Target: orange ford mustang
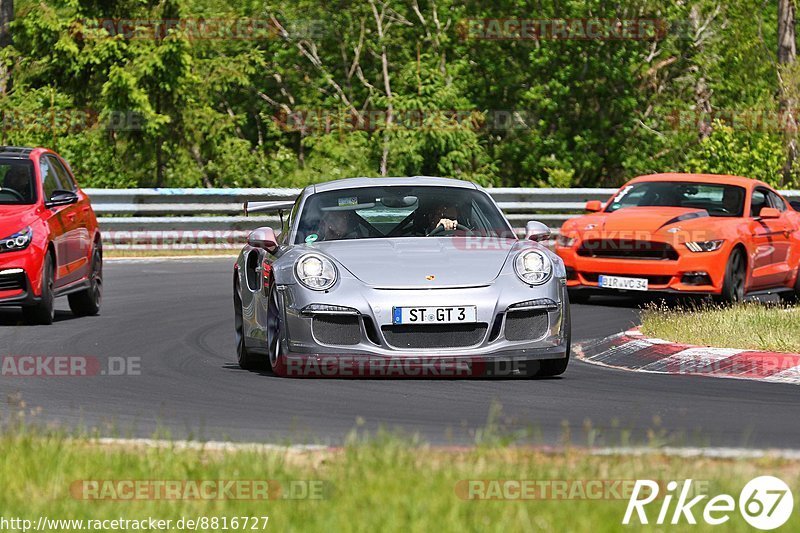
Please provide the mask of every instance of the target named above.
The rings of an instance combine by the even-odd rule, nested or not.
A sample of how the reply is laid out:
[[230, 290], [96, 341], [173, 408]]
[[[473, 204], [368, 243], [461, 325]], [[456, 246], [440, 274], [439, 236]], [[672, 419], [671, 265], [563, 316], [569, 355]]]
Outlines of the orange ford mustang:
[[744, 177], [694, 174], [659, 174], [635, 178], [628, 182], [605, 204], [598, 201], [588, 202], [586, 208], [591, 213], [564, 222], [555, 249], [567, 268], [567, 283], [572, 301], [585, 301], [591, 293], [625, 291], [651, 291], [714, 295], [719, 301], [733, 302], [742, 300], [746, 295], [775, 292], [790, 300], [800, 297], [800, 277], [797, 272], [800, 261], [800, 213], [796, 202], [790, 203], [765, 183]]

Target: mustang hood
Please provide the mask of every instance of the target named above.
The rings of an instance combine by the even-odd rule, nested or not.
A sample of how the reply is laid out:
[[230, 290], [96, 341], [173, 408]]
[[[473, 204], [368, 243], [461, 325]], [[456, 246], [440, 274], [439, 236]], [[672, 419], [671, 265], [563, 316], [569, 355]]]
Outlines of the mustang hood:
[[654, 233], [667, 226], [681, 222], [709, 216], [705, 210], [674, 207], [627, 207], [612, 213], [602, 213], [586, 216], [577, 220], [574, 229], [580, 232], [589, 231], [603, 233], [629, 232], [633, 231]]
[[414, 238], [380, 239], [334, 241], [317, 243], [312, 247], [331, 257], [365, 284], [379, 288], [438, 288], [479, 286], [489, 284], [498, 277], [511, 250], [517, 241], [492, 239], [486, 240], [464, 237], [420, 237]]

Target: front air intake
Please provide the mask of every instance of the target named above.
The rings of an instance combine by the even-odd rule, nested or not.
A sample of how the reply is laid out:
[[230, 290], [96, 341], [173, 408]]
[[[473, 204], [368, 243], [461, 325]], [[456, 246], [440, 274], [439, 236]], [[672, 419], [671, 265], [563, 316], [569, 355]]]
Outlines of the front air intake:
[[546, 334], [549, 326], [549, 319], [547, 310], [534, 310], [510, 310], [507, 314], [505, 328], [505, 338], [510, 341], [527, 341], [540, 339]]
[[360, 320], [357, 315], [328, 315], [320, 314], [314, 316], [312, 320], [312, 332], [317, 341], [323, 344], [345, 346], [352, 346], [360, 343], [361, 339], [361, 333]]

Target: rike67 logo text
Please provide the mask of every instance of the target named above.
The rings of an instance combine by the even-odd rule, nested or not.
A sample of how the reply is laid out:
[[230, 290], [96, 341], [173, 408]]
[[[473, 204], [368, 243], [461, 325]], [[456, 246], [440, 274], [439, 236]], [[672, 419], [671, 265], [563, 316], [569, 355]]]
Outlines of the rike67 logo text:
[[[654, 523], [658, 525], [671, 524], [697, 524], [698, 516], [708, 525], [720, 525], [729, 521], [737, 509], [743, 518], [750, 526], [762, 530], [770, 530], [778, 528], [787, 522], [791, 516], [794, 505], [792, 491], [782, 480], [771, 476], [762, 476], [749, 481], [738, 495], [738, 502], [732, 495], [722, 494], [711, 497], [701, 494], [693, 497], [692, 479], [687, 479], [681, 484], [673, 480], [666, 485], [666, 494], [659, 494], [661, 485], [655, 481], [647, 480], [636, 480], [622, 523], [626, 525], [637, 523], [634, 514], [640, 524]], [[647, 507], [658, 499], [659, 503]], [[657, 511], [657, 516], [652, 515]]]

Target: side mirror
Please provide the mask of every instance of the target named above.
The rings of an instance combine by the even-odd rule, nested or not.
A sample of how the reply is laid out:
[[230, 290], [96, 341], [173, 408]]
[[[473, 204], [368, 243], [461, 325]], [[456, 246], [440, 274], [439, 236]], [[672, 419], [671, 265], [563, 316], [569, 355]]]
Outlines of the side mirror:
[[549, 227], [542, 223], [537, 221], [529, 221], [526, 225], [526, 240], [539, 241], [547, 240], [551, 234]]
[[61, 190], [56, 189], [51, 196], [45, 203], [45, 207], [50, 208], [74, 204], [78, 202], [79, 198], [77, 194], [71, 191]]
[[270, 227], [260, 227], [251, 232], [248, 237], [247, 242], [251, 247], [263, 249], [271, 253], [275, 251], [278, 247], [277, 238], [274, 230]]
[[761, 209], [761, 210], [759, 215], [761, 219], [776, 219], [780, 217], [781, 213], [777, 209], [770, 207], [765, 207]]
[[589, 212], [598, 212], [602, 211], [603, 207], [603, 203], [598, 200], [591, 200], [593, 201], [588, 201], [585, 206], [585, 210]]

